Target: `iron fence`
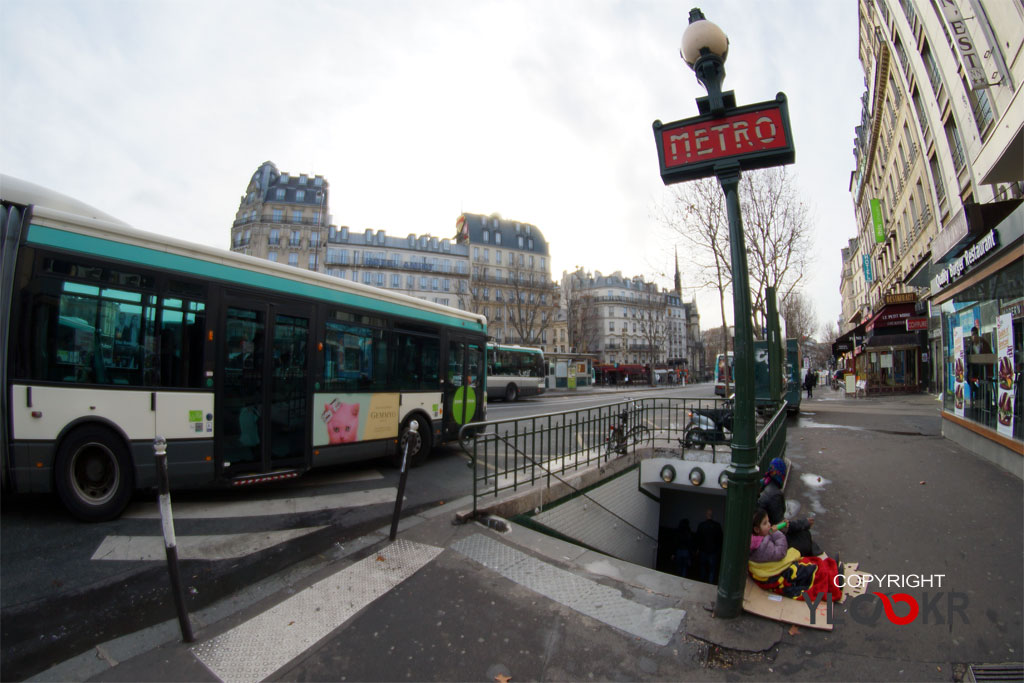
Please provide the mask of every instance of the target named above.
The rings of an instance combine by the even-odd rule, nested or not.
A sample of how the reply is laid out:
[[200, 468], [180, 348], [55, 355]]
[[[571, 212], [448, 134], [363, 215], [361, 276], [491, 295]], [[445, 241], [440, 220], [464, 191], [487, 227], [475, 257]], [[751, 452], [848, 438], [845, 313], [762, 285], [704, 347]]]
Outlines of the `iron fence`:
[[[685, 432], [693, 411], [724, 408], [727, 402], [723, 399], [661, 398], [626, 399], [597, 407], [519, 418], [473, 423], [462, 427], [459, 438], [462, 448], [472, 457], [474, 513], [481, 498], [538, 486], [549, 487], [579, 470], [600, 465], [635, 452], [638, 447], [674, 451], [682, 458], [729, 462], [731, 445], [728, 439], [700, 446], [685, 448]], [[777, 411], [762, 403], [755, 414], [758, 462], [763, 472], [770, 460], [785, 453], [785, 420], [787, 403], [783, 402]]]

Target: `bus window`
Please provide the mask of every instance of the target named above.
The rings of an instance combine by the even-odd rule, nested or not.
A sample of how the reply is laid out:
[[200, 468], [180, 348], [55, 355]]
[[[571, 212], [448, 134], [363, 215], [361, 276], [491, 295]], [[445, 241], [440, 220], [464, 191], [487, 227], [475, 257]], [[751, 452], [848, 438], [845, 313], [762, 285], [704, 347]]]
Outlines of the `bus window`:
[[437, 391], [439, 387], [439, 365], [440, 347], [438, 338], [395, 332], [393, 338], [395, 353], [393, 354], [394, 362], [391, 374], [393, 388], [398, 390], [419, 391]]
[[324, 390], [328, 392], [353, 392], [385, 389], [388, 383], [387, 370], [388, 347], [383, 330], [329, 320], [326, 325], [325, 342]]

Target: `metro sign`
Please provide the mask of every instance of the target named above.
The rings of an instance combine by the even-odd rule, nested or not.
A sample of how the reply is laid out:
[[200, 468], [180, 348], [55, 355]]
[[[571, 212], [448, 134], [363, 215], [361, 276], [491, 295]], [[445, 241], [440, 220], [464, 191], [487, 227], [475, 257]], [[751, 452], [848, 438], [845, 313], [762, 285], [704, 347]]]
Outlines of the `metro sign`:
[[795, 154], [789, 120], [787, 98], [780, 92], [775, 100], [727, 109], [723, 115], [715, 116], [709, 114], [665, 124], [658, 120], [653, 123], [659, 159], [661, 177], [666, 185], [715, 175], [715, 167], [723, 162], [738, 162], [741, 171], [794, 163]]

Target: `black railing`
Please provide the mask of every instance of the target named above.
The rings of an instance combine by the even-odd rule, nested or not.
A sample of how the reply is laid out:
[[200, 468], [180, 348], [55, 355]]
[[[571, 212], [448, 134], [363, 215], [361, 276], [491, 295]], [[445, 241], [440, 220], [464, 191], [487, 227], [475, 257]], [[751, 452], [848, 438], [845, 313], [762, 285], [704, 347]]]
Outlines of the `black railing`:
[[[682, 446], [692, 411], [724, 407], [724, 399], [645, 398], [627, 400], [591, 408], [520, 418], [473, 423], [462, 428], [459, 436], [460, 444], [472, 460], [474, 513], [480, 499], [537, 487], [548, 488], [581, 470], [601, 465], [611, 460], [636, 453], [639, 446], [676, 452], [681, 458], [727, 463], [731, 456], [729, 439], [692, 450]], [[768, 404], [761, 404], [755, 416], [758, 460], [763, 472], [771, 458], [782, 456], [785, 452], [787, 403], [773, 412]]]

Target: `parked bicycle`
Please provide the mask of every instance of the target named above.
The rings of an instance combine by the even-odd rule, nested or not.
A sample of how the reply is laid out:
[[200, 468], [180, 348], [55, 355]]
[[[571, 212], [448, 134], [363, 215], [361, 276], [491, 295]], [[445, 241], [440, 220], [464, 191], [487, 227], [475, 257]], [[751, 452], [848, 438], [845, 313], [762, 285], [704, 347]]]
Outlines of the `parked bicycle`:
[[650, 429], [643, 423], [642, 412], [636, 407], [634, 402], [628, 401], [623, 407], [619, 415], [618, 422], [612, 425], [606, 440], [607, 446], [607, 455], [625, 455], [628, 451], [630, 446], [634, 446], [638, 443], [650, 439]]

